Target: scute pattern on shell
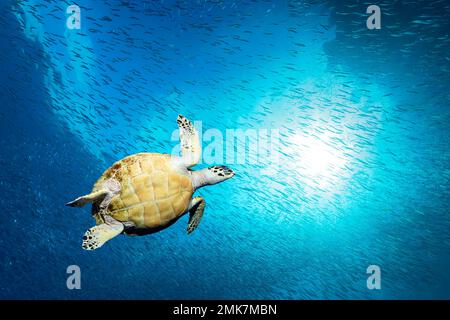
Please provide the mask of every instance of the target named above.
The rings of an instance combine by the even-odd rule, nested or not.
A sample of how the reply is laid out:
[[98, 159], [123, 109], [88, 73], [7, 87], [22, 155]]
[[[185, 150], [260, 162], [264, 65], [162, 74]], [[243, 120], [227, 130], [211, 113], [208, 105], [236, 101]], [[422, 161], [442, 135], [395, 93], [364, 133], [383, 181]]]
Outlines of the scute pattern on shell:
[[[94, 186], [93, 191], [101, 189], [104, 181], [111, 178], [115, 179], [121, 184], [121, 190], [119, 195], [113, 199], [108, 208], [107, 213], [117, 220], [124, 222], [131, 221], [135, 223], [138, 228], [155, 228], [166, 225], [186, 212], [193, 193], [192, 183], [189, 176], [174, 170], [171, 166], [170, 155], [147, 153], [141, 153], [124, 158], [107, 169]], [[93, 214], [98, 224], [104, 223], [98, 213], [98, 203], [93, 204]]]

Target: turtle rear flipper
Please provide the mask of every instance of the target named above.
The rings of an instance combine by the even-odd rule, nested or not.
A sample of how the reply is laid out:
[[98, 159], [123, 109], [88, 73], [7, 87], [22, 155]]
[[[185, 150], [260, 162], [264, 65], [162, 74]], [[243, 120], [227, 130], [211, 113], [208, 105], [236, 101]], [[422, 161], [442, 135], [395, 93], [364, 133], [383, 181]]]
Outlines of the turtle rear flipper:
[[83, 206], [88, 203], [91, 203], [98, 200], [101, 201], [101, 205], [99, 206], [103, 209], [110, 203], [112, 198], [117, 195], [120, 191], [120, 184], [117, 180], [110, 178], [103, 183], [102, 189], [96, 191], [84, 196], [82, 196], [66, 204], [66, 206], [70, 206], [75, 207]]
[[116, 236], [120, 234], [124, 229], [124, 225], [107, 214], [102, 218], [104, 218], [105, 223], [95, 226], [89, 229], [85, 234], [83, 238], [82, 248], [86, 250], [94, 250], [102, 246], [106, 242]]
[[93, 202], [100, 199], [104, 198], [108, 193], [108, 189], [101, 189], [103, 190], [96, 191], [84, 196], [79, 197], [76, 199], [72, 201], [67, 203], [66, 206], [76, 207], [80, 207]]

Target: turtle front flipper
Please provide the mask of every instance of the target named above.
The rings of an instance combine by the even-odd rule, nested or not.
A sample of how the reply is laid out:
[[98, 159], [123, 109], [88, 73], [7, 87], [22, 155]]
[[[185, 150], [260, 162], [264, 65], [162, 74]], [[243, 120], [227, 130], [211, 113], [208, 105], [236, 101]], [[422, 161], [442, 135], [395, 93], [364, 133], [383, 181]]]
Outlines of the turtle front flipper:
[[120, 222], [108, 215], [103, 216], [105, 223], [95, 226], [89, 229], [85, 234], [83, 238], [82, 248], [86, 250], [94, 250], [102, 246], [106, 242], [116, 236], [120, 234], [124, 229], [124, 225]]
[[179, 131], [181, 150], [182, 155], [181, 159], [185, 167], [189, 168], [197, 164], [200, 160], [202, 151], [198, 133], [194, 126], [188, 119], [181, 115], [179, 115], [177, 119], [177, 123], [179, 127]]
[[206, 205], [205, 200], [201, 197], [196, 197], [191, 200], [190, 208], [189, 212], [190, 214], [187, 231], [189, 235], [190, 234], [196, 229], [199, 224], [204, 212], [205, 206]]
[[86, 204], [91, 203], [95, 201], [103, 198], [108, 194], [108, 190], [106, 189], [101, 189], [103, 190], [96, 191], [84, 196], [79, 197], [76, 199], [72, 201], [67, 203], [66, 206], [76, 207], [80, 207], [85, 205]]

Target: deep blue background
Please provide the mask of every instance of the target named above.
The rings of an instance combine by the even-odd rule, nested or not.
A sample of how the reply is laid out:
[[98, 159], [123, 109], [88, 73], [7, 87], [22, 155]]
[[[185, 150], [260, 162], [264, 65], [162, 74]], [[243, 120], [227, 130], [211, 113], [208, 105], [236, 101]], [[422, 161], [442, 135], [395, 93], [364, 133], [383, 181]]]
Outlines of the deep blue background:
[[[373, 2], [357, 1], [192, 1], [77, 1], [82, 11], [82, 30], [68, 30], [65, 25], [67, 1], [2, 1], [0, 20], [0, 144], [1, 148], [0, 193], [0, 298], [77, 298], [251, 298], [283, 299], [372, 298], [450, 298], [449, 139], [449, 73], [450, 69], [449, 6], [445, 1], [378, 1], [382, 11], [382, 30], [367, 30], [365, 9]], [[94, 181], [112, 162], [132, 153], [143, 151], [170, 152], [178, 142], [171, 138], [178, 112], [202, 123], [203, 132], [213, 127], [225, 135], [227, 129], [264, 129], [280, 131], [280, 166], [273, 167], [268, 156], [248, 151], [257, 161], [238, 164], [222, 159], [239, 174], [225, 183], [200, 190], [207, 202], [207, 210], [200, 226], [191, 237], [186, 235], [187, 216], [162, 233], [140, 238], [117, 237], [95, 253], [81, 250], [81, 236], [93, 223], [88, 209], [65, 208], [64, 203], [89, 191]], [[382, 290], [371, 291], [366, 288], [366, 268], [373, 263], [382, 269]], [[81, 266], [82, 290], [66, 289], [66, 267], [72, 264]]]

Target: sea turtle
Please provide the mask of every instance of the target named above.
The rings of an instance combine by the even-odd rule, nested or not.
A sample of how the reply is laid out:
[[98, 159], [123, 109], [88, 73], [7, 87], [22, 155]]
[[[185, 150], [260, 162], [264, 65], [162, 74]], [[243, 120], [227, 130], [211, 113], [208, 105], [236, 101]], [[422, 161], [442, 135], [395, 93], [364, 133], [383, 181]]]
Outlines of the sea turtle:
[[75, 207], [82, 206], [88, 203], [92, 203], [92, 214], [96, 221], [96, 226], [92, 227], [84, 234], [82, 247], [87, 250], [94, 250], [102, 246], [105, 242], [122, 233], [129, 235], [142, 235], [156, 232], [168, 227], [186, 213], [190, 214], [187, 230], [189, 235], [199, 224], [205, 208], [205, 200], [201, 197], [192, 197], [194, 192], [203, 186], [216, 184], [232, 177], [236, 174], [225, 166], [214, 166], [196, 171], [189, 169], [199, 162], [201, 155], [201, 146], [198, 134], [191, 122], [179, 114], [177, 121], [179, 127], [181, 151], [181, 157], [166, 154], [148, 153], [140, 153], [128, 156], [118, 161], [105, 171], [95, 184], [91, 193], [66, 204]]

